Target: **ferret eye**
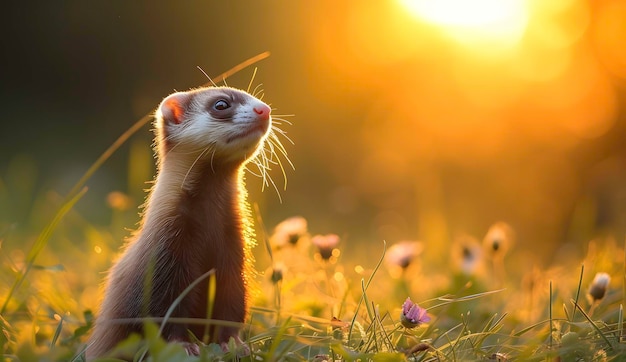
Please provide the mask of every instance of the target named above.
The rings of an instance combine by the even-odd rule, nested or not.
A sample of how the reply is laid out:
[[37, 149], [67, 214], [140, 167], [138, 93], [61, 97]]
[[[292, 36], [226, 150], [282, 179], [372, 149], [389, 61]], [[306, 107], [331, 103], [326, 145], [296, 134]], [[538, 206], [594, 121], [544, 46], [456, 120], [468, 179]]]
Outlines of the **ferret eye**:
[[228, 108], [230, 108], [230, 104], [227, 101], [223, 100], [220, 100], [216, 101], [213, 107], [216, 110], [224, 110]]

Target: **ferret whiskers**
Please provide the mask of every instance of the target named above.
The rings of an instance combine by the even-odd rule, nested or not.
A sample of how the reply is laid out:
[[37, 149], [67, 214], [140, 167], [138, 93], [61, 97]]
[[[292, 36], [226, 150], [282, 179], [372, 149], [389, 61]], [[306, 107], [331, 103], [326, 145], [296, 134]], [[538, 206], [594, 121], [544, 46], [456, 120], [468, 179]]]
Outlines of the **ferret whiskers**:
[[[271, 158], [268, 158], [265, 147], [254, 160], [254, 161], [257, 166], [262, 174], [262, 190], [264, 190], [266, 186], [269, 187], [270, 183], [276, 192], [280, 202], [282, 203], [282, 197], [278, 188], [268, 171], [271, 170], [270, 163], [276, 164], [276, 162], [272, 160], [275, 153], [273, 150], [273, 146], [270, 145], [269, 150]], [[284, 175], [284, 169], [283, 172]]]
[[276, 155], [276, 159], [275, 162], [273, 156], [269, 161], [279, 166], [283, 175], [284, 185], [283, 189], [286, 190], [287, 184], [287, 179], [285, 169], [282, 163], [275, 150], [275, 146], [271, 138], [268, 138], [268, 144], [270, 147], [271, 151], [271, 155]]
[[250, 89], [253, 83], [257, 73], [258, 68], [256, 67], [255, 67], [251, 78], [247, 88], [246, 91], [248, 93], [250, 93]]
[[291, 122], [286, 119], [280, 117], [291, 117], [295, 116], [292, 114], [288, 114], [290, 115], [275, 115], [271, 117], [273, 118], [271, 119], [281, 121], [279, 122], [275, 122], [277, 124], [283, 124], [281, 122], [287, 123], [287, 124], [292, 125], [292, 122]]
[[[255, 157], [248, 162], [244, 167], [246, 171], [255, 176], [261, 178], [262, 188], [262, 192], [267, 187], [271, 187], [275, 190], [280, 202], [282, 203], [282, 198], [279, 188], [271, 175], [272, 165], [278, 165], [283, 176], [284, 185], [283, 189], [287, 188], [287, 174], [284, 162], [281, 157], [285, 159], [291, 168], [296, 169], [288, 156], [287, 151], [281, 141], [280, 137], [284, 137], [287, 141], [293, 145], [294, 143], [287, 135], [285, 131], [280, 128], [283, 124], [292, 125], [292, 123], [283, 117], [295, 116], [291, 114], [285, 115], [280, 114], [272, 117], [272, 124], [263, 147], [259, 149]], [[258, 68], [255, 68], [247, 87], [246, 91], [253, 96], [259, 99], [263, 99], [264, 93], [263, 84], [260, 83], [253, 87]], [[215, 148], [211, 157], [211, 168], [213, 171], [213, 158], [215, 154]], [[254, 164], [258, 170], [253, 170], [249, 165]], [[222, 79], [223, 85], [228, 86], [226, 79]], [[217, 85], [211, 81], [214, 86]]]
[[208, 74], [199, 66], [196, 67], [207, 77], [207, 78], [214, 87], [218, 87], [217, 86]]
[[260, 95], [262, 98], [264, 90], [265, 89], [260, 88], [263, 84], [261, 83], [256, 86], [251, 94], [256, 97], [258, 98]]
[[206, 147], [196, 158], [192, 164], [189, 168], [184, 177], [181, 183], [180, 187], [182, 190], [185, 183], [185, 182], [191, 171], [200, 158], [212, 147], [208, 146], [210, 147]]
[[212, 169], [213, 174], [215, 174], [215, 170], [213, 166], [213, 162], [215, 154], [216, 148], [214, 148], [211, 156], [210, 163], [211, 171]]
[[[250, 161], [259, 169], [259, 175], [246, 166], [246, 170], [252, 174], [262, 179], [262, 192], [267, 187], [271, 187], [275, 190], [280, 202], [282, 203], [282, 197], [279, 189], [276, 183], [271, 176], [270, 172], [272, 168], [271, 164], [278, 165], [283, 176], [284, 184], [283, 190], [287, 188], [287, 177], [286, 170], [279, 154], [287, 161], [292, 169], [296, 169], [289, 158], [286, 150], [278, 136], [279, 134], [286, 138], [289, 142], [293, 144], [293, 142], [285, 133], [282, 129], [278, 128], [276, 124], [273, 124], [266, 138], [266, 142], [263, 148], [259, 150], [257, 156]], [[285, 123], [291, 124], [289, 121]]]

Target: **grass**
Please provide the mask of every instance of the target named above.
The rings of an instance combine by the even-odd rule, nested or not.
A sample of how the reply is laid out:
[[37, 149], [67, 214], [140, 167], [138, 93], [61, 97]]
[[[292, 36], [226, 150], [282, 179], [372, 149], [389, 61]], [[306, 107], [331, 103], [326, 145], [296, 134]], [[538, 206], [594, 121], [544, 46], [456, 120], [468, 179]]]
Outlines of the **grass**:
[[[624, 297], [622, 282], [624, 248], [611, 240], [590, 243], [590, 253], [582, 260], [572, 260], [570, 265], [558, 265], [546, 270], [506, 270], [505, 278], [494, 275], [494, 271], [506, 268], [509, 255], [491, 255], [483, 249], [471, 271], [460, 265], [441, 265], [440, 272], [426, 273], [429, 262], [427, 251], [412, 253], [402, 243], [373, 245], [368, 252], [378, 254], [377, 259], [348, 256], [341, 243], [329, 245], [319, 243], [320, 237], [305, 229], [283, 233], [279, 224], [271, 234], [259, 231], [260, 239], [266, 239], [266, 247], [256, 247], [259, 275], [248, 322], [243, 327], [243, 335], [253, 354], [238, 360], [273, 361], [327, 360], [422, 361], [512, 360], [551, 361], [566, 360], [605, 361], [626, 359], [622, 320]], [[38, 235], [15, 226], [3, 224], [0, 277], [2, 302], [0, 348], [5, 360], [81, 360], [97, 303], [101, 273], [115, 256], [120, 242], [113, 237], [113, 227], [96, 227], [85, 220], [71, 207], [84, 195], [85, 189], [66, 199], [48, 198], [41, 204], [57, 204], [57, 210]], [[141, 350], [136, 359], [178, 361], [237, 360], [234, 352], [225, 353], [216, 345], [207, 345], [200, 357], [187, 357], [181, 346], [168, 344], [159, 338], [158, 320], [146, 320], [146, 339], [134, 337], [124, 342], [121, 348]], [[408, 296], [417, 301], [432, 319], [413, 328], [405, 328], [401, 321], [402, 303]], [[604, 295], [594, 300], [586, 297], [595, 272], [608, 272], [613, 278]], [[317, 245], [329, 246], [332, 252], [326, 254]], [[5, 193], [3, 200], [12, 199]], [[494, 258], [501, 258], [499, 266]]]
[[[590, 242], [587, 255], [579, 260], [570, 260], [545, 268], [522, 268], [512, 260], [512, 235], [506, 224], [494, 224], [481, 243], [469, 237], [448, 244], [449, 259], [430, 258], [429, 250], [419, 243], [385, 243], [357, 248], [331, 235], [317, 235], [316, 230], [308, 230], [305, 219], [289, 219], [267, 232], [257, 207], [257, 233], [266, 246], [255, 248], [258, 274], [248, 321], [242, 327], [242, 334], [251, 351], [251, 355], [238, 358], [234, 343], [226, 354], [217, 344], [204, 346], [200, 357], [187, 356], [180, 345], [166, 343], [160, 338], [159, 319], [146, 320], [146, 336], [132, 336], [118, 348], [137, 351], [136, 360], [171, 361], [354, 361], [511, 361], [626, 361], [626, 347], [623, 329], [623, 306], [626, 297], [624, 247], [609, 238]], [[26, 203], [33, 207], [20, 225], [0, 219], [0, 329], [0, 351], [5, 361], [81, 361], [100, 296], [102, 274], [114, 259], [120, 245], [120, 225], [131, 226], [136, 220], [135, 212], [119, 203], [110, 202], [112, 220], [109, 226], [95, 226], [72, 208], [86, 192], [84, 184], [91, 175], [134, 131], [128, 131], [86, 172], [66, 198], [50, 193], [34, 196], [34, 190], [20, 183], [19, 167], [0, 180], [0, 215], [11, 215], [11, 210], [23, 210]], [[403, 323], [402, 306], [408, 296], [426, 311], [431, 320], [409, 328]], [[589, 295], [594, 274], [604, 272], [612, 277], [605, 293]], [[117, 193], [116, 198], [128, 197]]]

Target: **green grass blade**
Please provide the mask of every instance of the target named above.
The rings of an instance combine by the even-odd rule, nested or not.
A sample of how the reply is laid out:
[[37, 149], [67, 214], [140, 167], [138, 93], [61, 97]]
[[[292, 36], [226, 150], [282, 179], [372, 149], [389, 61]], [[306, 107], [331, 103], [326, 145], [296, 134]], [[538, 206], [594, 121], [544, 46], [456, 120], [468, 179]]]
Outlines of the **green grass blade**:
[[216, 77], [212, 78], [212, 82], [208, 82], [203, 85], [205, 86], [210, 86], [213, 82], [216, 83], [220, 82], [242, 70], [270, 56], [270, 51], [265, 51], [258, 54], [242, 62]]
[[614, 346], [610, 341], [608, 338], [597, 325], [582, 308], [579, 304], [572, 300], [574, 304], [575, 308], [577, 308], [586, 319], [607, 344], [608, 345], [610, 349], [614, 350]]
[[83, 355], [87, 349], [88, 346], [86, 345], [82, 345], [78, 350], [78, 351], [73, 357], [70, 361], [71, 362], [82, 361], [80, 362], [84, 361], [84, 357]]
[[623, 332], [623, 306], [621, 303], [620, 306], [618, 316], [618, 342], [620, 343], [622, 342]]
[[380, 313], [375, 313], [376, 317], [375, 322], [378, 323], [380, 329], [383, 342], [387, 344], [387, 350], [392, 350], [394, 349], [394, 345], [392, 341], [390, 336], [393, 332], [394, 331], [388, 332], [386, 329], [383, 323], [383, 319], [385, 319], [385, 317], [381, 318]]
[[215, 269], [212, 269], [207, 272], [203, 274], [195, 280], [181, 292], [179, 296], [174, 300], [168, 309], [164, 317], [158, 332], [159, 337], [161, 335], [165, 327], [166, 323], [171, 316], [175, 309], [186, 295], [201, 282], [207, 278], [215, 273]]
[[[584, 264], [582, 264], [581, 267], [581, 271], [579, 279], [579, 282], [576, 295], [575, 302], [577, 304], [579, 300], [580, 292], [583, 278], [584, 268]], [[575, 317], [576, 309], [577, 308], [574, 308], [572, 314], [572, 319], [569, 321], [573, 322]]]
[[[268, 356], [272, 356], [272, 360], [277, 360], [282, 356], [282, 352], [280, 356], [276, 356], [277, 348], [279, 347], [280, 341], [282, 341], [285, 334], [289, 326], [291, 319], [289, 316], [278, 330], [273, 339], [272, 342], [271, 346], [268, 352]], [[287, 352], [283, 350], [283, 354]]]
[[[506, 317], [507, 313], [505, 313], [501, 316], [498, 318], [498, 313], [495, 313], [495, 314], [491, 316], [489, 320], [486, 322], [485, 326], [482, 331], [483, 333], [487, 333], [492, 332], [500, 327], [501, 327], [501, 323], [505, 317]], [[497, 317], [498, 319], [496, 320]]]
[[372, 324], [375, 318], [374, 313], [370, 305], [370, 302], [368, 297], [367, 296], [366, 291], [367, 289], [364, 281], [362, 278], [361, 282], [361, 286], [362, 296], [366, 310]]
[[435, 299], [444, 302], [442, 303], [431, 306], [425, 309], [429, 310], [445, 306], [453, 303], [462, 302], [468, 301], [476, 299], [489, 295], [501, 292], [506, 289], [501, 289], [497, 290], [479, 293], [457, 298], [446, 298], [442, 297]]
[[563, 305], [563, 309], [566, 319], [567, 320], [571, 322], [573, 320], [570, 316], [570, 312], [569, 312], [566, 304], [564, 302]]
[[50, 350], [54, 349], [54, 348], [62, 330], [63, 322], [64, 321], [63, 318], [61, 318], [58, 324], [52, 339], [50, 343]]
[[[550, 319], [546, 320], [544, 320], [533, 324], [520, 330], [521, 331], [516, 332], [511, 335], [513, 337], [520, 337], [528, 332], [533, 329], [545, 324], [550, 324], [551, 320]], [[564, 320], [556, 318], [555, 318], [551, 321], [564, 321]]]
[[[386, 253], [386, 241], [383, 240], [383, 251], [381, 256], [377, 264], [369, 278], [367, 282], [363, 288], [363, 290], [367, 290], [376, 273], [382, 264]], [[352, 337], [353, 327], [356, 321], [358, 315], [358, 311], [360, 307], [364, 300], [365, 292], [363, 292], [356, 307], [353, 318], [350, 324], [348, 335], [348, 340], [351, 340]]]
[[[212, 269], [207, 272], [203, 274], [195, 280], [181, 292], [179, 296], [173, 301], [162, 320], [160, 327], [158, 331], [157, 337], [161, 336], [167, 322], [175, 309], [186, 295], [196, 286], [201, 282], [211, 275], [215, 273], [215, 269]], [[139, 361], [144, 360], [148, 351], [147, 350], [140, 356]]]
[[549, 322], [550, 320], [549, 329], [549, 350], [551, 351], [553, 347], [553, 320], [552, 311], [553, 299], [552, 301], [553, 295], [552, 284], [552, 280], [550, 280], [549, 289]]
[[[208, 318], [212, 318], [216, 294], [216, 277], [215, 273], [211, 273], [209, 280], [209, 285], [207, 298], [208, 298], [206, 317]], [[209, 336], [209, 325], [205, 325], [204, 336], [202, 337], [203, 343], [207, 344]]]

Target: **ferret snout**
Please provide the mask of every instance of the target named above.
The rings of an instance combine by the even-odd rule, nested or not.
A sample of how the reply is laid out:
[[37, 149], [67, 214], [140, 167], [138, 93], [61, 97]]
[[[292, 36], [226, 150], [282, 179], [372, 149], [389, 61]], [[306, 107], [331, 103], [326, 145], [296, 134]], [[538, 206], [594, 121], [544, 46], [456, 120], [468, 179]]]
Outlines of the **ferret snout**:
[[265, 121], [269, 118], [271, 111], [270, 107], [268, 105], [264, 104], [259, 104], [261, 105], [258, 105], [253, 108], [254, 112], [258, 115], [259, 120]]

